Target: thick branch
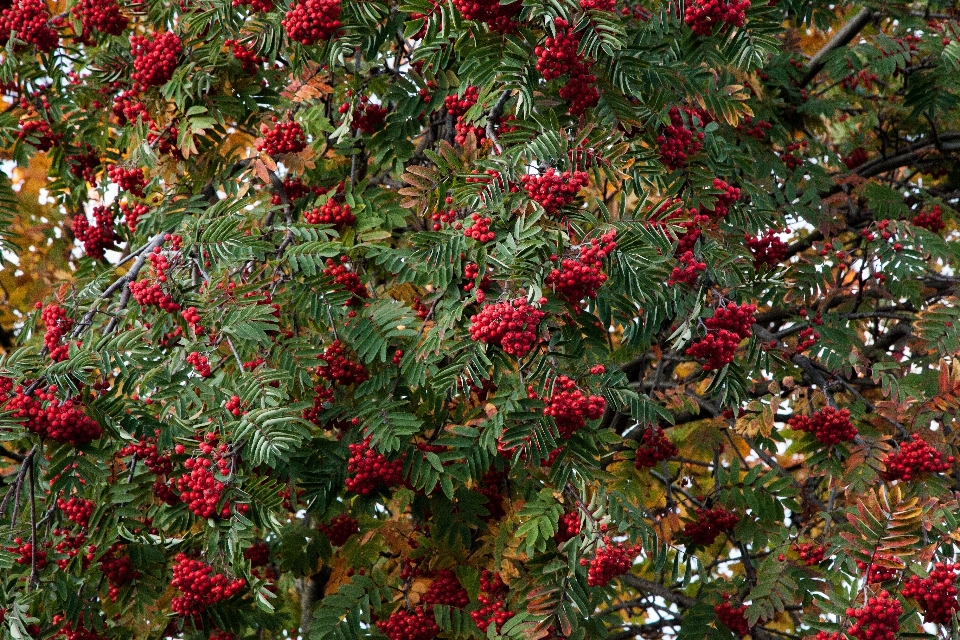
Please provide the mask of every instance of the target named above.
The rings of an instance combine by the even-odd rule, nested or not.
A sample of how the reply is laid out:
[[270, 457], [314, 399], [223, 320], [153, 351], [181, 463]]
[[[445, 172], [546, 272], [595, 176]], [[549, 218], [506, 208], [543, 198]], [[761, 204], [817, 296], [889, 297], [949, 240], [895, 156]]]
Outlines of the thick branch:
[[870, 21], [874, 15], [873, 10], [865, 7], [838, 30], [827, 44], [811, 58], [808, 64], [808, 71], [800, 83], [800, 87], [804, 87], [812, 81], [824, 67], [826, 59], [831, 52], [848, 44]]
[[690, 608], [696, 604], [696, 599], [683, 594], [658, 583], [635, 576], [631, 574], [622, 575], [622, 580], [628, 585], [645, 593], [659, 597], [682, 608]]

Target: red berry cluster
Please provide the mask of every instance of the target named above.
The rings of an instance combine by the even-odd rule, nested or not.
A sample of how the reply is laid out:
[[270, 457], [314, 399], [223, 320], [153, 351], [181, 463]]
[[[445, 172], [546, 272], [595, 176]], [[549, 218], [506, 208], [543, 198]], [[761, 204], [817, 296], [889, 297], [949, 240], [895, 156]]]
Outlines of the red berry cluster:
[[97, 206], [93, 210], [94, 223], [92, 226], [84, 213], [80, 213], [73, 217], [72, 224], [72, 230], [74, 235], [83, 245], [86, 255], [95, 260], [103, 260], [106, 250], [115, 248], [115, 243], [120, 240], [114, 228], [113, 217], [113, 212], [109, 207]]
[[674, 267], [668, 280], [668, 285], [672, 286], [676, 284], [681, 283], [691, 286], [695, 286], [700, 274], [706, 270], [706, 263], [696, 259], [693, 251], [687, 250], [677, 257], [682, 266]]
[[545, 80], [549, 81], [567, 74], [570, 79], [560, 88], [560, 95], [571, 104], [569, 111], [573, 115], [580, 115], [588, 108], [596, 105], [599, 99], [599, 93], [595, 86], [596, 78], [589, 71], [589, 63], [578, 56], [580, 39], [575, 33], [573, 27], [563, 18], [558, 17], [553, 20], [557, 31], [555, 36], [546, 38], [543, 44], [535, 48], [535, 54], [538, 58], [537, 68], [542, 74]]
[[141, 307], [146, 307], [155, 306], [169, 312], [179, 311], [181, 307], [178, 303], [174, 302], [171, 296], [163, 291], [159, 283], [150, 283], [146, 280], [132, 282], [129, 286], [132, 296]]
[[514, 616], [514, 612], [506, 611], [506, 598], [508, 590], [500, 575], [485, 569], [481, 574], [480, 581], [480, 593], [478, 600], [481, 606], [470, 614], [481, 633], [486, 634], [488, 628], [492, 623], [498, 633], [506, 622]]
[[496, 239], [496, 233], [489, 229], [490, 225], [493, 221], [491, 217], [483, 216], [477, 213], [473, 213], [470, 218], [473, 223], [470, 227], [465, 227], [463, 231], [465, 237], [472, 238], [482, 244]]
[[538, 341], [538, 327], [545, 315], [542, 311], [533, 307], [525, 298], [518, 298], [512, 301], [484, 305], [479, 314], [471, 316], [470, 336], [472, 340], [500, 346], [507, 354], [521, 358], [530, 352]]
[[[876, 584], [893, 580], [897, 577], [898, 570], [890, 567], [883, 566], [875, 562], [870, 562], [866, 577], [869, 584]], [[858, 569], [861, 571], [867, 570], [868, 563], [857, 560]]]
[[831, 445], [851, 440], [858, 434], [857, 430], [850, 420], [850, 411], [846, 409], [838, 409], [828, 406], [809, 416], [797, 415], [788, 420], [788, 424], [792, 429], [812, 433], [821, 444]]
[[194, 351], [187, 355], [186, 360], [201, 377], [205, 378], [210, 376], [212, 372], [209, 363], [208, 358], [198, 352]]
[[274, 8], [273, 0], [232, 0], [232, 6], [236, 8], [242, 6], [250, 6], [251, 11], [265, 13], [272, 11]]
[[57, 506], [63, 513], [67, 519], [76, 524], [82, 528], [86, 528], [90, 518], [95, 508], [95, 504], [93, 501], [84, 499], [76, 496], [72, 496], [67, 500], [58, 497]]
[[667, 437], [662, 428], [658, 427], [647, 428], [640, 440], [636, 451], [635, 464], [635, 469], [652, 468], [661, 462], [678, 455], [679, 449]]
[[206, 330], [200, 323], [201, 321], [201, 317], [196, 307], [192, 306], [181, 311], [181, 316], [194, 331], [195, 335], [199, 336], [204, 334]]
[[772, 123], [762, 120], [757, 120], [755, 123], [751, 116], [746, 116], [743, 122], [736, 127], [737, 131], [744, 135], [761, 141], [765, 139], [768, 131], [772, 128]]
[[318, 526], [319, 531], [325, 535], [332, 546], [337, 547], [341, 546], [352, 536], [360, 531], [358, 520], [345, 513], [341, 513], [335, 517], [328, 523], [322, 524]]
[[753, 255], [755, 269], [759, 269], [763, 266], [775, 267], [785, 261], [788, 245], [782, 241], [774, 230], [767, 230], [764, 235], [758, 238], [754, 238], [748, 234], [744, 236], [746, 246]]
[[478, 88], [474, 86], [468, 86], [462, 96], [450, 95], [445, 98], [445, 104], [448, 114], [455, 119], [455, 143], [461, 145], [465, 143], [469, 133], [473, 133], [478, 145], [484, 142], [486, 135], [485, 128], [467, 123], [464, 119], [465, 113], [476, 104], [479, 94]]
[[940, 205], [934, 205], [931, 211], [927, 212], [921, 212], [912, 218], [911, 223], [915, 226], [924, 228], [934, 233], [938, 233], [945, 228], [945, 224], [942, 218], [942, 211]]
[[24, 421], [27, 429], [44, 439], [48, 439], [78, 447], [83, 446], [101, 437], [102, 433], [101, 427], [92, 419], [84, 414], [78, 400], [70, 399], [61, 402], [55, 395], [58, 389], [52, 385], [43, 390], [37, 390], [30, 396], [26, 395], [23, 387], [19, 386], [14, 389], [14, 394], [5, 408], [13, 412], [13, 417]]
[[131, 76], [135, 83], [135, 87], [143, 88], [162, 85], [170, 80], [178, 64], [178, 60], [183, 50], [181, 39], [171, 31], [158, 34], [154, 34], [152, 38], [142, 35], [135, 35], [130, 37], [131, 51], [133, 58], [134, 72]]
[[468, 262], [464, 267], [464, 271], [463, 278], [468, 281], [463, 287], [463, 292], [469, 292], [476, 288], [481, 292], [486, 291], [490, 285], [490, 280], [489, 275], [485, 273], [477, 284], [477, 279], [480, 274], [480, 269], [478, 264], [474, 262]]
[[729, 209], [735, 202], [739, 200], [741, 193], [740, 189], [732, 186], [720, 178], [713, 178], [713, 189], [721, 192], [718, 196], [712, 212], [709, 212], [712, 217], [718, 219], [726, 217], [729, 213]]
[[411, 610], [401, 608], [392, 614], [384, 621], [380, 621], [376, 623], [380, 632], [387, 636], [389, 640], [433, 640], [440, 632], [440, 628], [436, 623], [433, 615], [429, 615], [420, 605]]
[[224, 45], [231, 48], [234, 59], [240, 62], [245, 73], [252, 74], [256, 73], [262, 69], [262, 66], [266, 59], [256, 55], [255, 51], [251, 48], [236, 40], [230, 39], [225, 40]]
[[596, 298], [598, 289], [606, 282], [607, 276], [601, 272], [602, 262], [616, 247], [616, 231], [611, 231], [598, 238], [594, 238], [580, 246], [578, 258], [565, 258], [561, 261], [559, 269], [553, 269], [543, 283], [550, 287], [562, 298], [575, 307], [579, 305], [581, 301]]
[[900, 449], [896, 453], [888, 455], [884, 462], [886, 469], [883, 477], [887, 480], [901, 480], [907, 482], [913, 479], [917, 475], [927, 473], [941, 473], [947, 471], [956, 459], [952, 456], [946, 457], [931, 445], [921, 439], [918, 434], [913, 434], [910, 441], [901, 445]]
[[239, 396], [233, 394], [227, 401], [223, 407], [234, 416], [239, 417], [245, 413], [242, 408], [244, 406]]
[[244, 550], [244, 558], [250, 561], [251, 568], [255, 568], [265, 566], [269, 563], [270, 557], [270, 551], [269, 546], [263, 541], [255, 543]]
[[307, 145], [306, 137], [301, 125], [295, 121], [278, 122], [276, 115], [272, 118], [273, 126], [271, 127], [266, 124], [261, 124], [260, 131], [263, 137], [255, 143], [257, 150], [272, 156], [303, 151]]
[[356, 306], [360, 304], [361, 300], [369, 297], [369, 292], [356, 273], [348, 269], [349, 258], [346, 256], [341, 256], [339, 263], [330, 258], [326, 260], [326, 267], [322, 273], [343, 289], [352, 293], [354, 296], [345, 303], [346, 306]]
[[145, 189], [147, 182], [142, 168], [125, 169], [117, 165], [113, 165], [108, 168], [108, 175], [111, 181], [117, 184], [119, 188], [141, 198], [145, 196]]
[[949, 625], [954, 615], [960, 608], [956, 583], [960, 569], [960, 565], [949, 563], [938, 562], [927, 578], [921, 578], [915, 575], [911, 576], [902, 590], [902, 595], [916, 600], [924, 612], [924, 622]]
[[857, 619], [855, 623], [847, 629], [847, 634], [861, 640], [896, 640], [897, 634], [900, 628], [899, 618], [902, 613], [902, 607], [900, 602], [886, 591], [881, 591], [879, 595], [868, 599], [865, 606], [857, 609], [848, 608], [846, 612], [847, 616]]
[[740, 342], [750, 336], [756, 309], [754, 304], [738, 305], [731, 303], [724, 307], [719, 307], [714, 311], [714, 315], [704, 321], [708, 331], [706, 336], [688, 348], [685, 354], [700, 359], [707, 359], [702, 368], [706, 371], [719, 369], [733, 361], [736, 350]]
[[[199, 455], [184, 462], [184, 467], [189, 471], [176, 479], [176, 485], [180, 493], [180, 499], [187, 504], [190, 511], [202, 518], [229, 518], [231, 511], [231, 504], [228, 500], [218, 509], [218, 505], [227, 488], [225, 484], [217, 479], [210, 469], [215, 465], [220, 476], [230, 476], [230, 447], [225, 443], [217, 444], [217, 436], [213, 433], [208, 433], [198, 447]], [[243, 512], [249, 505], [237, 505], [237, 510]], [[183, 445], [177, 445], [178, 453], [183, 451]]]
[[605, 11], [611, 12], [615, 10], [616, 4], [616, 0], [579, 0], [580, 8], [586, 11], [590, 10]]
[[572, 203], [580, 190], [588, 186], [589, 182], [588, 173], [581, 171], [571, 171], [558, 172], [555, 168], [550, 168], [543, 174], [536, 176], [528, 174], [521, 177], [521, 183], [531, 199], [539, 203], [548, 215], [555, 215], [562, 208]]
[[319, 208], [315, 208], [310, 211], [304, 213], [304, 221], [310, 224], [328, 224], [333, 226], [338, 229], [351, 225], [356, 221], [349, 204], [341, 204], [333, 197], [332, 197]]
[[502, 4], [497, 0], [453, 0], [454, 5], [465, 19], [486, 22], [493, 31], [504, 32], [512, 32], [516, 26], [511, 19], [522, 9], [522, 2], [514, 2], [507, 4]]
[[485, 497], [487, 501], [484, 506], [489, 514], [481, 518], [486, 522], [500, 520], [506, 513], [503, 505], [504, 497], [502, 492], [508, 475], [504, 472], [499, 472], [491, 470], [484, 473], [476, 487], [476, 491]]
[[120, 211], [128, 228], [132, 232], [136, 232], [136, 228], [140, 218], [149, 212], [149, 207], [143, 204], [136, 204], [131, 206], [126, 203], [120, 203]]
[[604, 397], [594, 395], [586, 396], [577, 386], [576, 382], [566, 376], [559, 376], [555, 381], [550, 396], [545, 399], [546, 405], [543, 411], [544, 415], [551, 417], [557, 426], [560, 437], [565, 440], [573, 436], [577, 431], [585, 426], [587, 420], [596, 420], [602, 417], [606, 408]]
[[[141, 438], [139, 442], [126, 445], [119, 452], [120, 457], [135, 456], [137, 460], [141, 462], [153, 473], [160, 476], [164, 476], [170, 474], [173, 469], [173, 463], [169, 453], [160, 453], [157, 444], [156, 437]], [[159, 435], [158, 429], [155, 435]]]
[[738, 638], [747, 635], [750, 631], [750, 627], [746, 618], [745, 614], [747, 607], [743, 604], [735, 607], [730, 603], [731, 596], [725, 593], [722, 597], [722, 602], [714, 607], [714, 611], [720, 623], [721, 623], [733, 632]]
[[326, 365], [316, 368], [319, 376], [338, 385], [347, 386], [353, 384], [358, 384], [368, 379], [368, 373], [361, 363], [355, 362], [346, 357], [342, 344], [339, 340], [335, 340], [318, 359], [323, 359]]
[[240, 592], [247, 585], [243, 578], [231, 580], [222, 574], [214, 574], [212, 567], [199, 560], [193, 559], [180, 552], [176, 557], [171, 584], [176, 587], [182, 595], [173, 598], [171, 604], [172, 610], [179, 615], [186, 617], [200, 616], [212, 605], [231, 598]]
[[808, 146], [808, 142], [805, 139], [804, 141], [788, 144], [784, 152], [780, 157], [789, 170], [793, 170], [802, 165], [804, 160], [796, 154], [800, 153]]
[[116, 116], [120, 127], [128, 123], [126, 122], [135, 122], [139, 119], [146, 123], [152, 123], [152, 119], [148, 112], [146, 107], [142, 102], [134, 99], [138, 96], [138, 91], [132, 90], [122, 92], [114, 98], [112, 109], [112, 113]]
[[852, 151], [849, 155], [842, 158], [842, 161], [847, 168], [851, 171], [864, 164], [868, 159], [868, 155], [866, 151], [863, 147], [858, 147]]
[[85, 153], [67, 157], [70, 172], [76, 177], [94, 185], [96, 184], [96, 170], [100, 165], [99, 155], [92, 149]]
[[66, 310], [56, 304], [51, 303], [41, 312], [41, 320], [45, 325], [44, 344], [52, 360], [58, 363], [68, 358], [69, 343], [61, 344], [62, 338], [67, 335], [73, 326], [73, 320], [66, 315]]
[[661, 160], [668, 169], [676, 170], [685, 166], [687, 159], [700, 151], [703, 145], [704, 133], [699, 130], [703, 125], [701, 119], [691, 110], [684, 107], [683, 112], [687, 114], [688, 127], [680, 108], [672, 106], [669, 112], [670, 123], [658, 137], [659, 153]]
[[45, 0], [16, 0], [0, 13], [0, 46], [5, 46], [9, 40], [12, 32], [16, 32], [18, 39], [36, 47], [37, 51], [46, 52], [52, 51], [59, 44], [59, 36], [56, 30], [49, 25], [51, 18]]
[[[357, 106], [352, 110], [352, 120], [353, 126], [364, 134], [371, 135], [380, 129], [388, 113], [387, 109], [381, 105], [369, 102], [369, 99], [365, 96], [360, 96]], [[342, 114], [347, 113], [350, 109], [350, 103], [343, 103], [338, 110]]]
[[304, 45], [311, 45], [323, 40], [328, 40], [339, 31], [341, 24], [339, 20], [341, 12], [341, 5], [340, 0], [303, 0], [288, 10], [282, 23], [289, 38]]
[[[20, 554], [16, 561], [17, 564], [30, 566], [33, 562], [34, 550], [32, 544], [18, 537], [13, 540], [14, 546], [6, 547], [7, 551], [14, 554]], [[45, 568], [47, 561], [47, 553], [38, 549], [36, 552], [36, 565], [38, 570]]]
[[367, 495], [379, 487], [389, 488], [400, 484], [402, 480], [403, 462], [403, 457], [392, 461], [370, 447], [371, 439], [368, 435], [362, 442], [349, 445], [350, 456], [348, 463], [346, 485], [346, 490], [362, 495]]
[[793, 544], [793, 548], [797, 553], [800, 560], [807, 566], [813, 566], [822, 562], [824, 558], [826, 550], [825, 546], [812, 543]]
[[119, 589], [138, 577], [140, 573], [133, 569], [131, 558], [125, 554], [123, 545], [115, 542], [100, 559], [100, 567], [109, 584], [109, 598], [115, 602], [119, 594]]
[[[641, 545], [625, 545], [621, 543], [613, 543], [608, 535], [603, 538], [604, 546], [598, 549], [593, 559], [589, 561], [588, 580], [588, 586], [606, 586], [613, 578], [628, 573], [635, 559], [641, 551]], [[579, 561], [584, 566], [588, 563], [588, 559], [584, 558]]]
[[48, 151], [60, 140], [61, 136], [53, 131], [48, 122], [42, 119], [29, 119], [21, 118], [19, 122], [18, 139], [27, 141], [35, 147], [38, 151], [43, 152]]
[[750, 8], [751, 4], [750, 0], [696, 0], [692, 0], [686, 7], [684, 15], [684, 22], [691, 27], [695, 35], [708, 36], [712, 34], [715, 26], [725, 23], [738, 27], [743, 27], [745, 20], [745, 10]]
[[457, 608], [466, 607], [469, 603], [469, 595], [460, 583], [454, 572], [448, 569], [444, 569], [436, 572], [430, 585], [425, 593], [421, 596], [420, 603], [426, 606], [429, 612], [433, 605], [445, 605]]
[[[305, 196], [311, 194], [317, 197], [325, 192], [321, 187], [311, 187], [306, 185], [301, 179], [290, 176], [287, 176], [283, 182], [283, 191], [291, 201], [295, 201]], [[271, 205], [282, 205], [282, 199], [278, 193], [271, 194]]]
[[581, 522], [579, 514], [575, 512], [561, 514], [558, 521], [557, 530], [554, 536], [554, 540], [558, 546], [579, 535], [581, 528]]
[[696, 521], [685, 523], [683, 535], [694, 544], [711, 545], [721, 533], [731, 531], [739, 521], [739, 517], [734, 513], [729, 512], [721, 507], [711, 508], [696, 508]]
[[121, 35], [129, 23], [129, 19], [120, 12], [119, 6], [116, 0], [82, 0], [72, 8], [72, 14], [81, 20], [83, 35], [83, 39], [89, 39], [92, 31], [98, 32], [110, 35]]

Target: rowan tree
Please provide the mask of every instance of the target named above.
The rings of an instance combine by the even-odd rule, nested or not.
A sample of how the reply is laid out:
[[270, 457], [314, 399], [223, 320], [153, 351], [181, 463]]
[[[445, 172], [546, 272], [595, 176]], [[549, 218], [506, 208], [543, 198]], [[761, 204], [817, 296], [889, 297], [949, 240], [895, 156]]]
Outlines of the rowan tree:
[[0, 0], [0, 256], [5, 308], [0, 310], [0, 539], [0, 633], [4, 638], [246, 640], [269, 638], [428, 640], [432, 638], [727, 638], [849, 640], [950, 637], [957, 625], [960, 351], [957, 203], [960, 198], [960, 12], [947, 2], [829, 3], [819, 0], [740, 1], [501, 0], [179, 0]]

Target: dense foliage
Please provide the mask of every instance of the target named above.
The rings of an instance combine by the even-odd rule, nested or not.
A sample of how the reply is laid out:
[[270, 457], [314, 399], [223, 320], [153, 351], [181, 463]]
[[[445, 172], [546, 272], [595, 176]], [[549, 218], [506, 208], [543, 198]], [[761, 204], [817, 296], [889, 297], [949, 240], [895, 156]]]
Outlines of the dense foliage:
[[0, 371], [0, 597], [3, 638], [244, 640], [271, 638], [428, 640], [432, 638], [812, 638], [830, 640], [956, 637], [959, 524], [956, 420], [960, 411], [960, 255], [955, 208], [960, 192], [960, 28], [951, 5], [893, 2], [860, 7], [814, 0], [697, 0], [622, 4], [614, 0], [296, 0], [290, 5], [269, 0], [0, 0], [2, 325]]

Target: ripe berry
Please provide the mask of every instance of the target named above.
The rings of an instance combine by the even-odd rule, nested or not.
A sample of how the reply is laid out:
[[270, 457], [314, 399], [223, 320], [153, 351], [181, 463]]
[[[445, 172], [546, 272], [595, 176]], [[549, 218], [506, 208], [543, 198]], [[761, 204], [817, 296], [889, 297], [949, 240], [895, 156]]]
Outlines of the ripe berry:
[[371, 439], [368, 435], [362, 442], [349, 445], [350, 455], [347, 470], [348, 476], [345, 483], [347, 491], [363, 495], [367, 495], [379, 487], [389, 488], [398, 485], [402, 481], [403, 457], [392, 461], [370, 447]]
[[339, 31], [341, 24], [339, 20], [341, 9], [340, 0], [302, 0], [291, 7], [282, 22], [289, 38], [304, 45], [312, 45], [321, 40], [328, 40]]
[[686, 354], [695, 358], [708, 360], [703, 366], [704, 371], [719, 369], [733, 361], [740, 342], [751, 335], [756, 304], [738, 305], [731, 303], [724, 307], [719, 307], [714, 311], [714, 315], [704, 321], [708, 331], [706, 336], [687, 348]]
[[902, 607], [898, 599], [892, 598], [887, 591], [881, 591], [879, 595], [868, 599], [865, 606], [858, 609], [849, 608], [846, 612], [848, 617], [856, 618], [856, 622], [847, 629], [847, 634], [861, 640], [895, 640], [900, 627], [899, 618], [902, 613]]
[[577, 431], [585, 426], [587, 420], [598, 420], [603, 416], [606, 406], [604, 398], [595, 395], [585, 396], [577, 386], [575, 382], [566, 376], [560, 376], [555, 380], [551, 394], [546, 400], [546, 406], [543, 411], [544, 415], [552, 417], [557, 427], [560, 438], [566, 440], [573, 436]]
[[956, 583], [960, 569], [960, 565], [949, 563], [938, 562], [927, 578], [921, 578], [915, 575], [910, 577], [902, 590], [902, 595], [916, 600], [924, 612], [924, 622], [949, 625], [955, 614], [960, 608]]
[[696, 285], [700, 273], [704, 272], [707, 266], [705, 262], [698, 261], [692, 251], [686, 251], [677, 257], [682, 266], [674, 267], [667, 284], [670, 286], [680, 283], [686, 284], [692, 287]]
[[887, 481], [898, 480], [908, 482], [918, 475], [926, 473], [941, 473], [949, 470], [954, 461], [953, 455], [946, 457], [928, 443], [922, 440], [918, 434], [913, 434], [910, 441], [901, 445], [899, 451], [888, 455], [884, 461], [886, 472], [882, 475]]
[[134, 69], [131, 77], [135, 83], [135, 87], [145, 88], [163, 85], [171, 79], [183, 49], [180, 37], [170, 31], [158, 34], [154, 34], [150, 37], [142, 35], [135, 35], [130, 38]]
[[332, 546], [337, 547], [341, 546], [352, 536], [360, 531], [358, 521], [354, 518], [350, 517], [348, 513], [341, 513], [335, 517], [328, 523], [319, 525], [318, 530], [326, 536]]
[[945, 224], [942, 218], [942, 211], [940, 205], [934, 205], [931, 211], [919, 213], [911, 219], [911, 223], [915, 226], [924, 228], [934, 233], [938, 233], [945, 228]]
[[684, 16], [684, 22], [691, 27], [695, 35], [708, 36], [712, 34], [715, 26], [724, 23], [739, 27], [743, 27], [745, 20], [745, 10], [751, 7], [750, 0], [729, 0], [694, 0], [687, 4]]
[[49, 25], [51, 18], [45, 0], [13, 0], [15, 1], [0, 13], [0, 46], [5, 46], [13, 32], [17, 32], [17, 39], [35, 47], [39, 52], [50, 52], [59, 44], [59, 36], [56, 30]]
[[538, 340], [538, 332], [539, 324], [546, 314], [533, 307], [523, 297], [512, 301], [484, 305], [479, 314], [471, 316], [470, 336], [472, 340], [500, 346], [507, 354], [521, 358], [531, 351]]
[[735, 514], [727, 511], [721, 507], [714, 508], [696, 508], [697, 519], [693, 522], [689, 522], [685, 524], [683, 533], [692, 543], [706, 546], [712, 544], [721, 533], [731, 531], [739, 521], [739, 517]]
[[346, 357], [340, 340], [335, 340], [324, 352], [320, 357], [326, 364], [316, 369], [319, 376], [338, 385], [347, 386], [361, 383], [368, 379], [368, 373], [361, 363], [355, 362]]
[[582, 301], [596, 298], [598, 289], [606, 282], [607, 276], [601, 272], [603, 261], [616, 247], [616, 231], [611, 231], [598, 239], [594, 238], [580, 246], [578, 250], [579, 255], [575, 258], [565, 258], [561, 261], [559, 269], [554, 268], [544, 281], [545, 285], [552, 288], [558, 295], [578, 310]]
[[731, 595], [726, 593], [722, 595], [723, 601], [714, 607], [715, 614], [720, 622], [733, 632], [738, 638], [746, 635], [751, 631], [747, 620], [745, 614], [747, 607], [742, 604], [736, 607], [730, 603]]
[[499, 0], [453, 0], [453, 4], [465, 19], [486, 22], [493, 31], [504, 32], [512, 32], [516, 26], [511, 19], [521, 10], [521, 2], [514, 2], [507, 4], [501, 4]]
[[274, 118], [274, 126], [270, 127], [266, 124], [261, 124], [260, 131], [263, 137], [255, 144], [258, 150], [272, 156], [303, 151], [307, 145], [306, 137], [301, 125], [295, 121], [276, 122]]
[[484, 570], [481, 574], [480, 583], [481, 592], [478, 599], [481, 606], [470, 614], [481, 633], [486, 634], [488, 627], [492, 624], [498, 633], [506, 622], [514, 616], [514, 612], [506, 611], [507, 588], [499, 575], [488, 570]]
[[604, 545], [598, 549], [593, 559], [589, 561], [588, 578], [588, 586], [606, 586], [613, 578], [628, 573], [635, 559], [641, 550], [640, 545], [630, 546], [612, 542], [610, 536], [604, 536]]
[[793, 544], [793, 549], [797, 552], [800, 560], [807, 566], [813, 566], [822, 562], [827, 549], [822, 545], [818, 545], [814, 543]]
[[147, 184], [142, 168], [125, 169], [117, 165], [113, 165], [108, 168], [108, 174], [111, 181], [117, 184], [120, 189], [128, 191], [133, 195], [141, 198], [145, 196], [144, 188]]
[[323, 272], [324, 276], [330, 279], [341, 288], [352, 293], [354, 295], [343, 304], [346, 306], [357, 306], [361, 304], [363, 299], [369, 298], [369, 292], [356, 273], [348, 268], [349, 262], [349, 258], [342, 256], [339, 263], [330, 258], [325, 261], [326, 267]]
[[581, 523], [579, 514], [575, 512], [561, 514], [558, 523], [557, 531], [554, 536], [555, 543], [559, 546], [578, 535], [581, 530]]
[[89, 40], [93, 37], [91, 32], [97, 32], [110, 35], [121, 35], [129, 23], [129, 19], [120, 12], [120, 8], [116, 0], [82, 0], [72, 8], [73, 15], [81, 20], [82, 28], [82, 40]]
[[247, 583], [241, 578], [231, 580], [222, 574], [213, 574], [213, 568], [199, 560], [190, 558], [181, 552], [176, 557], [171, 584], [179, 590], [182, 595], [172, 598], [171, 609], [180, 616], [189, 617], [201, 615], [212, 605], [231, 598], [241, 591]]
[[561, 173], [551, 167], [543, 174], [536, 176], [527, 174], [521, 177], [521, 183], [531, 199], [539, 203], [548, 215], [556, 215], [559, 210], [573, 202], [580, 190], [589, 185], [589, 178], [586, 172], [580, 171], [571, 172], [567, 171]]
[[830, 445], [851, 440], [858, 434], [857, 430], [849, 419], [850, 413], [847, 409], [840, 410], [828, 406], [809, 416], [797, 415], [788, 420], [788, 424], [792, 429], [812, 433], [820, 443]]
[[677, 456], [679, 452], [678, 448], [667, 438], [662, 428], [658, 427], [651, 427], [646, 429], [639, 442], [636, 452], [635, 469], [652, 468], [662, 461]]
[[776, 231], [772, 230], [768, 230], [759, 238], [755, 238], [747, 234], [744, 237], [746, 246], [753, 255], [754, 261], [754, 268], [759, 269], [763, 266], [775, 267], [782, 263], [786, 257], [788, 247], [779, 237]]
[[699, 130], [703, 125], [702, 121], [696, 113], [692, 110], [684, 108], [682, 112], [686, 113], [689, 126], [685, 123], [683, 115], [678, 107], [672, 107], [669, 111], [669, 117], [671, 122], [658, 137], [659, 153], [661, 160], [668, 169], [677, 170], [685, 166], [687, 159], [699, 152], [702, 148], [703, 132]]
[[469, 604], [470, 600], [467, 592], [460, 583], [454, 572], [448, 569], [444, 569], [436, 572], [430, 585], [425, 593], [421, 596], [420, 603], [425, 606], [428, 612], [432, 610], [433, 605], [445, 605], [457, 608], [464, 608]]
[[94, 225], [90, 224], [84, 213], [79, 213], [72, 219], [72, 230], [74, 235], [83, 245], [85, 254], [95, 260], [103, 260], [106, 250], [115, 248], [115, 243], [120, 240], [114, 228], [113, 212], [109, 207], [97, 206], [93, 208]]
[[378, 630], [390, 640], [431, 640], [439, 634], [440, 630], [434, 619], [433, 615], [429, 615], [419, 606], [411, 610], [402, 608], [391, 614], [387, 620], [376, 622]]

